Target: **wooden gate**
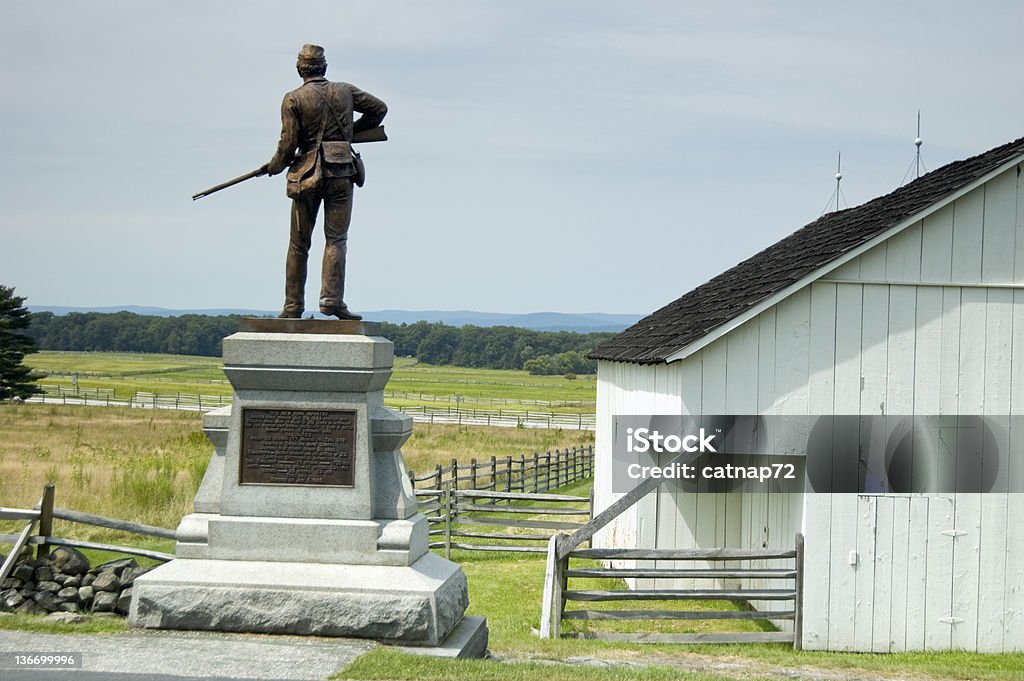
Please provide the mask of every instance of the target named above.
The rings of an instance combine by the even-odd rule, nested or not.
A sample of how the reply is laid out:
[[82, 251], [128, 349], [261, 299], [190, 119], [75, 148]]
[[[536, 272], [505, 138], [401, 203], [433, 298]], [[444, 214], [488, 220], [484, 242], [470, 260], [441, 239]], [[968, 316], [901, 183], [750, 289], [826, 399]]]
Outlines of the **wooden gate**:
[[[551, 580], [549, 629], [542, 624], [542, 636], [560, 637], [563, 620], [743, 620], [793, 620], [793, 631], [732, 632], [676, 634], [634, 633], [607, 633], [585, 634], [587, 638], [636, 642], [667, 643], [725, 643], [784, 642], [799, 647], [801, 624], [801, 598], [803, 551], [803, 536], [797, 535], [795, 548], [790, 550], [753, 550], [722, 548], [704, 549], [575, 549], [554, 562]], [[638, 609], [626, 610], [566, 609], [567, 602], [594, 603], [608, 601], [647, 602], [704, 601], [729, 601], [733, 602], [770, 601], [788, 606], [781, 610], [674, 610]], [[569, 587], [569, 581], [610, 578], [651, 580], [653, 587], [622, 590], [589, 590]], [[595, 559], [603, 561], [654, 561], [653, 567], [571, 567], [571, 559]], [[660, 580], [683, 580], [707, 586], [682, 589], [656, 586]], [[752, 561], [786, 561], [789, 565], [768, 568], [753, 566]], [[695, 561], [723, 565], [711, 567], [678, 567], [677, 563], [691, 563]], [[670, 562], [670, 566], [658, 567], [658, 562]]]

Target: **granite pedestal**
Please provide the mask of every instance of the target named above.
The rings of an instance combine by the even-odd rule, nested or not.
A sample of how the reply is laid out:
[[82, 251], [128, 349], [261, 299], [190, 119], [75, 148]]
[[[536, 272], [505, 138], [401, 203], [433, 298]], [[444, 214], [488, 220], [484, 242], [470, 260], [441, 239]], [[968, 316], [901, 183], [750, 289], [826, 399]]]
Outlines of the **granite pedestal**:
[[466, 577], [459, 566], [428, 551], [428, 522], [420, 513], [399, 449], [413, 431], [411, 418], [383, 406], [383, 389], [392, 371], [392, 342], [378, 336], [376, 325], [354, 321], [254, 320], [224, 340], [224, 370], [235, 390], [233, 404], [204, 415], [204, 430], [216, 448], [195, 500], [194, 513], [184, 518], [178, 528], [177, 559], [136, 579], [129, 621], [133, 627], [363, 637], [416, 646], [443, 647], [447, 636], [459, 625], [458, 638], [468, 641], [462, 654], [484, 654], [487, 628], [482, 618], [463, 618], [468, 599]]

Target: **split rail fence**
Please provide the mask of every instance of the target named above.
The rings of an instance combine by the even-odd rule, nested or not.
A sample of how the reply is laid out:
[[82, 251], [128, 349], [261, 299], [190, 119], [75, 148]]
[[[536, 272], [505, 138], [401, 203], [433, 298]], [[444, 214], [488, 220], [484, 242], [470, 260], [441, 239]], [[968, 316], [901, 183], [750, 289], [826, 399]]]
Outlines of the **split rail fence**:
[[541, 493], [593, 476], [594, 466], [594, 456], [593, 445], [549, 452], [540, 454], [500, 457], [491, 456], [489, 460], [479, 461], [473, 457], [468, 465], [453, 458], [448, 466], [437, 464], [431, 472], [419, 475], [409, 472], [410, 480], [416, 490], [444, 490], [448, 488], [528, 493]]
[[[54, 519], [62, 520], [137, 534], [168, 539], [176, 539], [176, 532], [173, 530], [54, 507], [55, 486], [47, 483], [39, 502], [34, 509], [0, 508], [0, 520], [27, 520], [26, 524], [19, 534], [0, 534], [0, 543], [13, 545], [0, 569], [0, 584], [7, 578], [24, 549], [33, 545], [37, 547], [37, 558], [46, 555], [51, 547], [65, 546], [142, 556], [160, 561], [173, 560], [173, 555], [141, 548], [118, 546], [56, 537], [52, 535]], [[38, 532], [32, 532], [38, 524]]]
[[592, 497], [552, 494], [547, 491], [593, 476], [594, 461], [593, 446], [524, 456], [496, 458], [480, 463], [474, 457], [469, 464], [461, 464], [455, 459], [445, 468], [438, 464], [431, 473], [418, 476], [409, 472], [419, 503], [419, 510], [427, 516], [430, 526], [431, 548], [443, 548], [448, 558], [452, 549], [544, 553], [551, 534], [556, 531], [579, 529], [592, 514]]

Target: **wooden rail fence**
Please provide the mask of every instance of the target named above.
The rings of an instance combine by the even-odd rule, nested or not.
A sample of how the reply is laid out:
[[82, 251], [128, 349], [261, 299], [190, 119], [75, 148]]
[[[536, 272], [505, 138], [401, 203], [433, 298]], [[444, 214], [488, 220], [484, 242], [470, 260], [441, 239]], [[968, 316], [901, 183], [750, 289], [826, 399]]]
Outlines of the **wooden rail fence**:
[[[432, 472], [421, 475], [409, 474], [419, 501], [419, 509], [430, 522], [431, 548], [444, 548], [447, 557], [453, 548], [487, 551], [546, 552], [546, 543], [553, 531], [578, 529], [583, 526], [581, 519], [589, 519], [592, 508], [592, 498], [566, 495], [545, 494], [550, 490], [592, 477], [594, 461], [593, 446], [588, 446], [526, 456], [497, 458], [492, 456], [488, 461], [479, 462], [474, 457], [468, 464], [453, 460], [446, 468], [438, 464]], [[568, 516], [557, 520], [535, 518], [543, 515]], [[522, 502], [544, 505], [540, 507], [518, 505]]]
[[[558, 638], [561, 634], [561, 620], [590, 618], [589, 614], [565, 617], [566, 601], [717, 599], [739, 601], [789, 600], [793, 602], [794, 632], [740, 632], [712, 635], [607, 634], [600, 637], [641, 642], [689, 642], [722, 643], [764, 641], [791, 641], [798, 650], [802, 641], [803, 536], [796, 535], [796, 548], [792, 551], [756, 550], [720, 548], [704, 549], [579, 549], [582, 544], [591, 540], [595, 534], [662, 484], [665, 479], [652, 477], [643, 480], [570, 535], [554, 534], [549, 538], [539, 634], [541, 638]], [[605, 560], [646, 560], [755, 561], [767, 559], [792, 558], [795, 566], [783, 574], [750, 567], [746, 579], [793, 579], [792, 589], [654, 589], [605, 592], [568, 589], [568, 578], [598, 577], [593, 571], [569, 569], [569, 558], [585, 558]], [[716, 573], [713, 577], [700, 578], [721, 580], [739, 570], [730, 566], [720, 569], [696, 569], [679, 576], [680, 571], [673, 567], [659, 572], [658, 568], [638, 568], [631, 574], [620, 568], [613, 576], [627, 578], [655, 574], [654, 579], [696, 579], [701, 574]], [[696, 619], [698, 614], [682, 611], [654, 611], [672, 619]], [[681, 453], [669, 465], [692, 464], [701, 453]], [[640, 618], [638, 611], [618, 611], [619, 619]], [[717, 619], [741, 619], [746, 615], [726, 614]], [[784, 619], [772, 613], [762, 619]], [[616, 570], [612, 566], [602, 570]]]
[[[486, 425], [502, 427], [538, 427], [577, 430], [594, 430], [596, 415], [532, 410], [463, 408], [456, 406], [436, 407], [424, 405], [397, 407], [398, 410], [413, 417], [414, 421], [424, 423], [471, 425]], [[177, 392], [173, 393], [157, 393], [137, 390], [130, 398], [117, 398], [112, 388], [83, 388], [58, 384], [40, 384], [43, 390], [40, 395], [30, 398], [32, 402], [153, 408], [201, 411], [205, 411], [232, 404], [232, 395], [207, 395]]]
[[524, 410], [463, 408], [455, 407], [435, 407], [424, 405], [394, 407], [399, 411], [409, 415], [419, 422], [480, 425], [489, 425], [503, 427], [538, 427], [580, 430], [594, 430], [597, 417], [593, 414], [579, 414]]
[[[591, 633], [586, 638], [635, 642], [668, 643], [733, 643], [778, 642], [797, 644], [800, 639], [803, 536], [797, 534], [795, 550], [754, 550], [723, 548], [697, 549], [574, 549], [555, 563], [549, 637], [560, 638], [562, 620], [703, 620], [794, 620], [794, 631], [729, 632], [717, 633], [655, 634]], [[614, 601], [643, 602], [663, 602], [680, 600], [702, 600], [739, 602], [760, 601], [788, 602], [792, 606], [786, 610], [664, 610], [644, 609], [622, 610], [565, 609], [568, 602], [592, 603]], [[569, 589], [567, 581], [604, 578], [639, 579], [651, 580], [652, 587], [626, 590], [603, 590]], [[572, 568], [569, 564], [570, 559], [596, 559], [604, 561], [654, 561], [654, 567], [632, 567]], [[741, 567], [745, 562], [790, 559], [793, 566], [769, 568]], [[707, 586], [682, 589], [662, 586], [659, 581], [675, 579], [711, 583]], [[729, 562], [728, 566], [718, 567], [678, 568], [675, 562]], [[782, 582], [778, 588], [766, 588], [751, 583], [765, 580]], [[658, 566], [659, 561], [671, 562], [669, 566]]]
[[76, 404], [87, 405], [120, 406], [138, 408], [154, 408], [199, 411], [206, 411], [232, 404], [232, 395], [207, 395], [187, 393], [157, 393], [137, 391], [129, 398], [116, 398], [114, 390], [109, 388], [81, 388], [77, 386], [69, 386], [49, 384], [40, 384], [44, 392], [30, 400], [45, 403]]
[[384, 398], [405, 399], [417, 401], [454, 403], [458, 405], [464, 402], [478, 404], [530, 406], [553, 408], [593, 408], [597, 403], [593, 400], [547, 400], [516, 398], [503, 398], [438, 394], [415, 392], [384, 391]]
[[535, 453], [531, 456], [507, 457], [500, 458], [492, 456], [489, 460], [479, 462], [475, 457], [467, 465], [453, 458], [449, 466], [436, 465], [433, 471], [420, 475], [409, 472], [410, 481], [417, 490], [444, 490], [448, 488], [528, 493], [542, 493], [584, 479], [592, 477], [594, 464], [593, 445], [549, 452], [543, 454]]
[[[524, 553], [543, 553], [547, 551], [546, 545], [553, 531], [578, 529], [590, 518], [593, 498], [569, 495], [461, 490], [450, 488], [443, 490], [419, 490], [415, 493], [421, 500], [420, 511], [428, 515], [430, 526], [431, 548], [443, 548], [446, 557], [450, 559], [452, 549], [476, 551], [500, 551]], [[526, 502], [532, 505], [517, 505], [517, 502]], [[555, 520], [545, 518], [549, 516], [557, 516]], [[545, 506], [533, 506], [539, 503]]]
[[[176, 539], [176, 534], [173, 530], [54, 507], [55, 486], [47, 483], [39, 503], [32, 509], [0, 508], [0, 520], [28, 520], [25, 526], [19, 534], [0, 534], [0, 542], [13, 545], [0, 569], [0, 583], [8, 577], [23, 549], [30, 545], [37, 546], [37, 558], [48, 554], [50, 546], [63, 546], [99, 550], [146, 557], [160, 561], [173, 560], [174, 555], [132, 547], [117, 546], [84, 541], [52, 537], [54, 519], [62, 520], [123, 531], [131, 533], [168, 539]], [[38, 522], [39, 530], [33, 535], [33, 530]]]

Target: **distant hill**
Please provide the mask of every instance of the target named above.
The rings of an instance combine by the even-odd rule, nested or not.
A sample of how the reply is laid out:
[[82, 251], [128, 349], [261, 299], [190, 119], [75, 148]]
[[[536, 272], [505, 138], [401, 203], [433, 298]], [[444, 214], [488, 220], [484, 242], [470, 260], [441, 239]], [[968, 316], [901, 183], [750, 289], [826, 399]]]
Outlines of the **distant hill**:
[[[451, 326], [473, 325], [482, 327], [499, 326], [510, 326], [541, 331], [608, 332], [619, 332], [638, 321], [643, 315], [592, 313], [571, 313], [541, 312], [522, 314], [496, 313], [469, 311], [428, 311], [383, 310], [360, 312], [367, 320], [410, 324], [418, 321], [441, 322]], [[274, 316], [278, 311], [243, 309], [173, 309], [139, 306], [77, 307], [30, 305], [32, 312], [48, 311], [60, 315], [76, 312], [114, 313], [124, 311], [141, 315], [162, 316], [166, 317], [194, 314], [216, 316], [234, 314], [245, 316]]]

